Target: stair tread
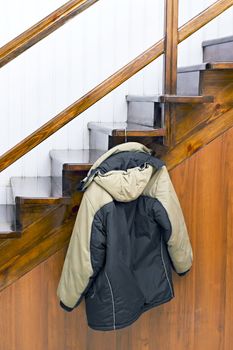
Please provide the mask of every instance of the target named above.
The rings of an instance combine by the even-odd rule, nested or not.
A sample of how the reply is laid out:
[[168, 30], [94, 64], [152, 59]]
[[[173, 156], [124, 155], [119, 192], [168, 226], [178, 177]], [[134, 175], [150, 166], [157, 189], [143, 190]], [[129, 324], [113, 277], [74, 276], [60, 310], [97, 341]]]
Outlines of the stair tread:
[[178, 73], [182, 73], [195, 71], [208, 70], [212, 70], [229, 69], [233, 69], [233, 62], [228, 61], [226, 62], [216, 62], [212, 61], [214, 62], [205, 62], [198, 65], [194, 65], [181, 67], [178, 68]]
[[221, 44], [233, 41], [233, 35], [231, 36], [224, 37], [208, 40], [202, 42], [202, 47], [206, 47], [207, 46]]
[[62, 174], [63, 170], [75, 171], [80, 170], [88, 170], [91, 166], [105, 151], [96, 149], [60, 149], [56, 150], [54, 149], [49, 152], [52, 163], [52, 172], [55, 174]]
[[13, 194], [14, 197], [33, 198], [58, 198], [62, 197], [62, 177], [57, 177], [45, 176], [43, 177], [11, 177], [10, 181], [11, 183]]
[[22, 234], [16, 229], [15, 218], [15, 205], [9, 204], [1, 204], [0, 207], [0, 238], [14, 238], [19, 236]]
[[103, 150], [91, 149], [59, 149], [57, 150], [51, 150], [50, 152], [50, 156], [53, 160], [54, 159], [62, 164], [71, 163], [77, 164], [78, 163], [84, 163], [89, 164], [93, 163], [96, 159], [104, 153], [104, 151]]
[[165, 134], [165, 129], [163, 128], [155, 128], [138, 124], [123, 122], [119, 123], [109, 122], [89, 122], [88, 125], [88, 129], [97, 130], [101, 132], [110, 136], [124, 136], [126, 130], [127, 136], [164, 136]]
[[210, 103], [214, 101], [214, 97], [212, 96], [191, 96], [171, 95], [151, 95], [145, 96], [129, 95], [125, 97], [128, 102], [155, 102], [162, 103], [166, 102], [175, 103]]

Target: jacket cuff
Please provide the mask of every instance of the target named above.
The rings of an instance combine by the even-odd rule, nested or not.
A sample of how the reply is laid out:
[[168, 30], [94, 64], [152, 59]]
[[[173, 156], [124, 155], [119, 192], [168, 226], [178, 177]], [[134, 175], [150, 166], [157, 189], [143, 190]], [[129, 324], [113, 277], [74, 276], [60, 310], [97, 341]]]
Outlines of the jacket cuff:
[[69, 307], [65, 305], [62, 301], [60, 301], [60, 305], [65, 311], [70, 312], [71, 312], [74, 308]]
[[184, 272], [180, 273], [177, 274], [180, 276], [184, 276], [191, 270], [189, 269]]

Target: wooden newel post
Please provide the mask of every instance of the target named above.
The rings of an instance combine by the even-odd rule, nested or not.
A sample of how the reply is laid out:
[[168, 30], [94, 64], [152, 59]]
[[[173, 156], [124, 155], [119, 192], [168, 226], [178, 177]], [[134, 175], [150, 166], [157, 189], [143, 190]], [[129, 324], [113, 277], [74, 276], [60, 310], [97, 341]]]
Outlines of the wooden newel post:
[[[177, 56], [178, 34], [178, 0], [165, 0], [165, 21], [164, 30], [165, 42], [164, 65], [164, 78], [163, 93], [166, 95], [176, 95], [177, 91]], [[172, 147], [174, 143], [175, 131], [175, 105], [171, 103], [164, 103], [163, 117], [164, 123], [166, 130], [166, 135], [164, 143], [169, 147]]]

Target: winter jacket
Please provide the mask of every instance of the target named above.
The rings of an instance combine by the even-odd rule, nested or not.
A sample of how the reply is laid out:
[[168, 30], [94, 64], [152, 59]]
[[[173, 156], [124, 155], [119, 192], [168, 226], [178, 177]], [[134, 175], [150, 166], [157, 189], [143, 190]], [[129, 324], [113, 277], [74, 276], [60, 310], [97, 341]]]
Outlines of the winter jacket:
[[139, 143], [129, 142], [117, 146], [104, 153], [92, 166], [87, 176], [81, 183], [81, 188], [84, 193], [76, 219], [66, 256], [57, 292], [61, 306], [69, 312], [79, 305], [81, 300], [85, 297], [87, 319], [89, 327], [98, 330], [112, 330], [122, 328], [131, 324], [145, 311], [170, 300], [174, 297], [172, 278], [172, 268], [179, 274], [184, 274], [191, 269], [193, 254], [183, 215], [177, 196], [164, 163], [151, 155], [151, 150]]

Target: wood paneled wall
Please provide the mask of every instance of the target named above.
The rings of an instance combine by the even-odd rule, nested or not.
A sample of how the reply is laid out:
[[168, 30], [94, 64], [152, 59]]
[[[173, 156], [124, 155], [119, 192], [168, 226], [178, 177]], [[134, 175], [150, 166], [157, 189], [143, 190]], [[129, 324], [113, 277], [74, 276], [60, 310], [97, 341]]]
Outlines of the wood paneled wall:
[[173, 170], [171, 176], [183, 208], [194, 251], [194, 264], [190, 273], [184, 277], [174, 275], [175, 293], [176, 297], [170, 302], [146, 312], [130, 327], [114, 332], [98, 332], [87, 328], [84, 304], [71, 313], [67, 313], [60, 309], [56, 295], [56, 290], [65, 254], [65, 249], [59, 252], [2, 292], [0, 296], [0, 350], [144, 350], [232, 350], [233, 320], [233, 227], [233, 129], [231, 129]]

